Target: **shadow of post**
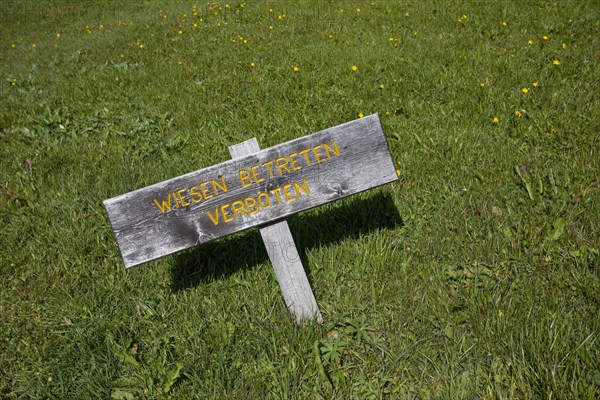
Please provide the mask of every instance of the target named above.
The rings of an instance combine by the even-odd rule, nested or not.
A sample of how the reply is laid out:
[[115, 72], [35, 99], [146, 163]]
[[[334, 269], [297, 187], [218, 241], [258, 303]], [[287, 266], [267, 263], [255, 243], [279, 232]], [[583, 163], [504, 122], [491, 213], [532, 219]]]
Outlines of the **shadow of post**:
[[[310, 277], [310, 270], [305, 254], [307, 249], [335, 243], [348, 238], [357, 238], [368, 233], [383, 229], [391, 229], [403, 226], [403, 221], [389, 193], [379, 191], [364, 198], [358, 197], [345, 200], [315, 209], [309, 212], [286, 218], [304, 266]], [[243, 268], [251, 268], [258, 264], [268, 261], [268, 256], [260, 235], [256, 228], [176, 254], [176, 261], [172, 271], [172, 285], [174, 291], [179, 291], [228, 276]]]

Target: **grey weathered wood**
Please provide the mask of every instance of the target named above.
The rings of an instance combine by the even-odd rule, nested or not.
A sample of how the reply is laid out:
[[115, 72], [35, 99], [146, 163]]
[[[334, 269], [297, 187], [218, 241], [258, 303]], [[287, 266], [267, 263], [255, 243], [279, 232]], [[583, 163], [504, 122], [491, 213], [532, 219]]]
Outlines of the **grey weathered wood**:
[[[276, 275], [288, 310], [299, 325], [304, 321], [314, 320], [321, 322], [322, 318], [316, 301], [286, 220], [260, 228], [260, 232]], [[260, 148], [255, 137], [244, 142], [229, 147], [230, 154], [234, 159], [258, 152]]]
[[[292, 214], [366, 190], [396, 180], [397, 176], [379, 119], [375, 114], [243, 156], [106, 200], [104, 204], [126, 267], [130, 267], [174, 253], [248, 228], [264, 225], [284, 218]], [[253, 213], [236, 214], [237, 218], [227, 222], [221, 218], [215, 225], [208, 216], [219, 214], [220, 207], [230, 210], [226, 204], [243, 201], [249, 198], [257, 199], [261, 194], [265, 207]], [[292, 200], [279, 202], [274, 192], [282, 194], [281, 189], [294, 183], [304, 183], [304, 179], [311, 193], [307, 195], [294, 186], [296, 196]], [[226, 182], [226, 192], [213, 185], [213, 197], [206, 196], [196, 203], [192, 202], [192, 188], [198, 192], [202, 182], [209, 193], [213, 182], [220, 180]], [[239, 178], [239, 169], [249, 169], [257, 165], [256, 173], [265, 180], [244, 186]], [[289, 172], [283, 168], [271, 177], [264, 164], [281, 157], [289, 160]], [[335, 140], [340, 156], [330, 152], [323, 162], [314, 161], [324, 157], [324, 143], [332, 146]], [[170, 211], [163, 207], [163, 213], [158, 205], [168, 203], [165, 199], [169, 199]], [[306, 161], [303, 157], [309, 157], [310, 167]], [[172, 205], [170, 199], [178, 197]], [[296, 160], [295, 165], [289, 158]]]

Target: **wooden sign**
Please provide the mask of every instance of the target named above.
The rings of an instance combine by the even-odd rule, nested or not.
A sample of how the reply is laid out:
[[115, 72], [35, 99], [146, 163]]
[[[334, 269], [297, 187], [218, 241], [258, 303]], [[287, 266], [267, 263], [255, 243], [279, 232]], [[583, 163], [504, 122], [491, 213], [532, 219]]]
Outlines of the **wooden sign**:
[[247, 229], [272, 223], [291, 215], [396, 180], [397, 175], [378, 116], [375, 114], [268, 148], [109, 199], [104, 202], [125, 266], [128, 268]]

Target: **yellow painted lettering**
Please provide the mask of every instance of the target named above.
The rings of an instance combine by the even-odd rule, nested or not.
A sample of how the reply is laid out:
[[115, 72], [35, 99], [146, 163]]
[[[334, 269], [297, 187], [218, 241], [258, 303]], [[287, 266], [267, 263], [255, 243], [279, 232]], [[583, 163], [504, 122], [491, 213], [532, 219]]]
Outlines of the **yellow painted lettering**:
[[189, 192], [191, 195], [191, 200], [195, 203], [197, 203], [201, 201], [202, 199], [202, 197], [199, 191], [198, 190], [198, 186], [193, 186], [189, 188]]
[[335, 154], [336, 156], [340, 156], [340, 152], [336, 141], [335, 138], [332, 142], [332, 147], [329, 145], [325, 143], [323, 145], [324, 148], [327, 156], [327, 158], [331, 158], [331, 153]]
[[307, 165], [307, 166], [311, 166], [311, 164], [310, 160], [308, 156], [308, 151], [309, 153], [311, 149], [306, 149], [301, 151], [300, 150], [299, 154], [304, 155]]
[[227, 192], [228, 190], [224, 177], [225, 176], [220, 176], [221, 183], [220, 183], [216, 180], [211, 180], [215, 194], [215, 195], [219, 194], [219, 190], [217, 189], [221, 189], [222, 192]]
[[235, 200], [231, 205], [231, 206], [233, 213], [233, 217], [236, 218], [237, 218], [238, 213], [244, 216], [246, 216], [246, 214], [244, 210], [244, 202], [239, 200]]
[[200, 186], [204, 199], [208, 199], [212, 197], [214, 196], [208, 192], [208, 188], [204, 185], [208, 185], [210, 183], [208, 182], [202, 182], [200, 185]]
[[263, 163], [262, 166], [266, 166], [269, 172], [269, 176], [272, 177], [273, 177], [273, 172], [271, 166], [271, 165], [273, 162], [273, 160], [270, 160], [270, 161]]
[[315, 157], [318, 163], [320, 163], [327, 160], [325, 159], [327, 158], [319, 158], [323, 156], [323, 154], [324, 153], [320, 152], [320, 147], [321, 149], [322, 145], [318, 145], [313, 148], [313, 151], [315, 155]]
[[169, 193], [168, 197], [167, 195], [167, 200], [161, 200], [160, 204], [157, 199], [154, 199], [154, 202], [159, 209], [162, 214], [171, 210], [171, 193]]
[[280, 204], [281, 202], [280, 191], [281, 193], [281, 188], [277, 187], [279, 188], [274, 189], [270, 191], [271, 193], [275, 194], [277, 200], [277, 204]]
[[249, 197], [244, 200], [247, 212], [251, 215], [257, 212], [258, 212], [258, 206], [256, 201], [253, 197]]
[[254, 182], [256, 182], [256, 183], [264, 181], [264, 178], [260, 177], [256, 171], [260, 166], [258, 165], [256, 165], [251, 167], [251, 170]]
[[258, 200], [259, 206], [263, 208], [267, 208], [269, 207], [271, 203], [269, 195], [265, 192], [261, 192], [258, 196]]
[[305, 179], [304, 177], [303, 182], [304, 185], [299, 184], [298, 182], [294, 182], [294, 187], [296, 191], [296, 197], [300, 197], [300, 191], [304, 192], [305, 195], [310, 195], [310, 189], [307, 182], [306, 177]]
[[285, 169], [288, 173], [291, 172], [289, 168], [287, 167], [288, 161], [289, 160], [285, 157], [280, 157], [275, 160], [275, 161], [280, 175], [284, 175], [283, 174], [282, 170]]
[[242, 185], [243, 186], [245, 187], [251, 184], [252, 183], [252, 179], [250, 175], [249, 171], [245, 170], [246, 169], [242, 169], [238, 171], [239, 178]]
[[213, 225], [218, 225], [219, 221], [219, 215], [218, 208], [215, 208], [214, 215], [214, 217], [209, 210], [208, 212], [207, 210], [207, 214], [212, 222], [215, 224]]
[[186, 191], [186, 189], [184, 188], [179, 190], [178, 189], [177, 194], [179, 199], [181, 203], [182, 207], [185, 207], [190, 205], [190, 203], [185, 201], [185, 194], [183, 197], [181, 193]]
[[229, 216], [228, 217], [229, 211], [224, 210], [229, 207], [230, 207], [230, 204], [223, 204], [220, 208], [221, 213], [225, 222], [230, 222], [234, 220], [235, 219]]
[[293, 153], [289, 155], [289, 158], [292, 169], [296, 170], [301, 169], [301, 165], [296, 164], [297, 162], [298, 161], [293, 158], [299, 154], [297, 153]]
[[295, 197], [292, 196], [291, 189], [294, 186], [291, 184], [285, 184], [283, 187], [283, 191], [286, 201], [290, 202], [291, 201], [295, 200]]
[[171, 195], [175, 203], [176, 208], [179, 208], [180, 205], [179, 204], [177, 198], [176, 192], [171, 192]]

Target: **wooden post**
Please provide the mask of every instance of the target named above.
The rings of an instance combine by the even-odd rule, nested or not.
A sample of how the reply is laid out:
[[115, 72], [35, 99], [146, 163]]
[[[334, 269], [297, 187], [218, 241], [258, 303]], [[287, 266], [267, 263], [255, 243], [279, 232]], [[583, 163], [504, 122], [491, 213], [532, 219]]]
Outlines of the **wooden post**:
[[[259, 229], [280, 286], [288, 310], [298, 324], [309, 321], [322, 322], [322, 317], [320, 312], [289, 228], [287, 222], [284, 220]], [[233, 159], [240, 158], [257, 152], [261, 149], [255, 137], [244, 142], [228, 147]]]

